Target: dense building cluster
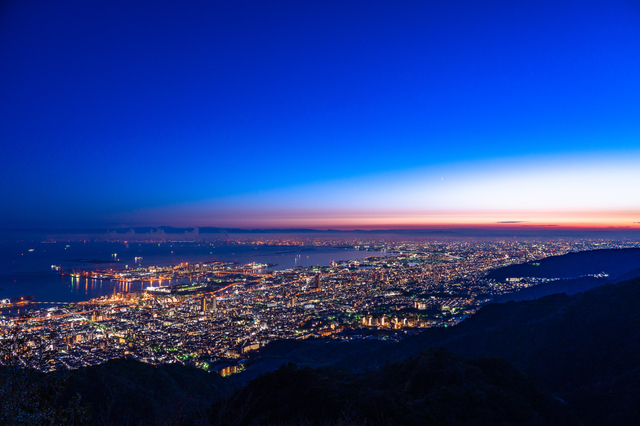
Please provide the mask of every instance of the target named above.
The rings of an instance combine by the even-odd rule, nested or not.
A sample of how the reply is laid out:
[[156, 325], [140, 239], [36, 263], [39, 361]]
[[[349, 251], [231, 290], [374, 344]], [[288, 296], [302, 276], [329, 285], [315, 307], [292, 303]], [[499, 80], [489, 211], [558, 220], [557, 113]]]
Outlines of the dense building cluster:
[[[142, 291], [126, 292], [87, 302], [34, 310], [20, 317], [1, 317], [0, 327], [3, 362], [17, 362], [46, 371], [98, 364], [112, 358], [129, 357], [150, 363], [189, 363], [225, 374], [236, 371], [249, 353], [274, 340], [325, 337], [340, 339], [400, 339], [423, 328], [453, 326], [499, 295], [536, 284], [539, 280], [522, 277], [499, 282], [487, 278], [487, 272], [495, 268], [537, 260], [550, 256], [591, 249], [637, 246], [637, 243], [606, 241], [380, 241], [355, 243], [359, 249], [374, 250], [373, 255], [362, 260], [345, 260], [333, 262], [330, 266], [298, 267], [283, 271], [271, 271], [261, 264], [238, 265], [216, 262], [168, 267], [139, 268], [133, 271], [101, 272], [107, 278], [143, 279], [160, 282]], [[159, 279], [164, 278], [191, 278], [191, 284], [164, 286]]]

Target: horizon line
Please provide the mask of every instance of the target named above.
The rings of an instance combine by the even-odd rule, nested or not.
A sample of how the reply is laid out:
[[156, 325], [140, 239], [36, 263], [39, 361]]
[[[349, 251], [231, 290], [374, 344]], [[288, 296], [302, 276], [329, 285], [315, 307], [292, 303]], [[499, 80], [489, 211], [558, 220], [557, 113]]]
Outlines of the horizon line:
[[[326, 233], [335, 232], [339, 233], [360, 232], [385, 232], [394, 233], [398, 232], [443, 231], [577, 231], [609, 231], [613, 232], [626, 231], [640, 231], [640, 226], [588, 225], [554, 224], [535, 224], [525, 221], [501, 221], [490, 224], [434, 224], [427, 227], [420, 225], [407, 225], [394, 227], [384, 226], [342, 227], [291, 227], [285, 228], [277, 227], [237, 227], [203, 226], [143, 225], [129, 226], [125, 225], [86, 227], [79, 226], [73, 227], [42, 227], [0, 228], [0, 232], [34, 232], [57, 233], [114, 233], [132, 232], [138, 235], [155, 233], [161, 231], [187, 232], [192, 233], [196, 230], [205, 234], [215, 234], [211, 231], [238, 233], [298, 233], [309, 232]], [[143, 230], [147, 230], [147, 232], [136, 233]]]

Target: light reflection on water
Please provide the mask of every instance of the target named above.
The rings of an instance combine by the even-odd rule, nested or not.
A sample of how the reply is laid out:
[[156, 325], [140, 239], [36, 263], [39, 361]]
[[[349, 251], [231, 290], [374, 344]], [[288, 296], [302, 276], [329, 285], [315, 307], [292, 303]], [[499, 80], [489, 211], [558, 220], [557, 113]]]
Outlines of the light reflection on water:
[[[191, 263], [217, 261], [237, 262], [241, 264], [254, 262], [277, 265], [262, 271], [289, 269], [298, 266], [329, 266], [331, 261], [355, 259], [384, 254], [376, 251], [360, 251], [346, 248], [286, 246], [241, 246], [213, 247], [207, 244], [199, 244], [141, 243], [129, 244], [106, 242], [62, 242], [58, 243], [0, 243], [0, 298], [34, 295], [37, 302], [79, 302], [124, 291], [139, 290], [152, 284], [148, 282], [118, 282], [80, 277], [63, 276], [51, 267], [58, 264], [69, 271], [74, 269], [91, 271], [111, 269], [125, 269], [125, 264], [131, 268], [142, 266], [167, 266], [186, 262]], [[192, 281], [187, 280], [162, 280], [162, 286]], [[112, 255], [116, 252], [119, 262], [113, 262]], [[153, 286], [161, 285], [155, 280]], [[92, 263], [97, 259], [101, 263]]]

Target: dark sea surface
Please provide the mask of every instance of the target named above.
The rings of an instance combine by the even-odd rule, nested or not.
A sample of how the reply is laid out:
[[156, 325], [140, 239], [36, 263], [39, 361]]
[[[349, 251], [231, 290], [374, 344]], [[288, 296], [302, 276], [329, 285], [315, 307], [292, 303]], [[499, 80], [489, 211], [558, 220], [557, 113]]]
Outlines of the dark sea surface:
[[[186, 262], [192, 263], [218, 260], [243, 264], [252, 262], [277, 264], [269, 269], [283, 270], [299, 266], [328, 266], [332, 260], [360, 259], [381, 253], [372, 251], [360, 251], [349, 248], [303, 246], [272, 246], [238, 245], [223, 243], [182, 243], [114, 242], [67, 241], [63, 242], [0, 242], [0, 299], [34, 295], [37, 302], [77, 302], [121, 291], [120, 284], [106, 280], [98, 280], [63, 276], [51, 267], [57, 265], [69, 270], [94, 270], [135, 268], [139, 265], [144, 267], [170, 265]], [[150, 283], [131, 283], [129, 289], [140, 289]], [[135, 257], [143, 257], [136, 264]]]

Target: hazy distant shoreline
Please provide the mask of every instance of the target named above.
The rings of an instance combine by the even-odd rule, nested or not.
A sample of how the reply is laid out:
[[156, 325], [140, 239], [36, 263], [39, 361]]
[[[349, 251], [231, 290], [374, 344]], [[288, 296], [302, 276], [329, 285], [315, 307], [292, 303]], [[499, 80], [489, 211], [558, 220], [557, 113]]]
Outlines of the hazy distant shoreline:
[[155, 240], [189, 241], [206, 240], [219, 240], [224, 241], [261, 236], [284, 237], [297, 237], [301, 238], [338, 236], [343, 237], [355, 236], [364, 237], [410, 237], [423, 238], [427, 237], [440, 238], [560, 238], [564, 237], [579, 238], [640, 238], [640, 230], [625, 228], [600, 228], [588, 229], [553, 227], [539, 228], [512, 228], [508, 222], [504, 228], [500, 226], [492, 227], [427, 228], [377, 229], [372, 230], [356, 229], [349, 230], [298, 228], [253, 229], [209, 227], [174, 227], [170, 226], [148, 227], [96, 228], [46, 228], [0, 229], [0, 240], [8, 241], [50, 238], [55, 239], [71, 238], [76, 239], [97, 239], [107, 241], [130, 240], [134, 241]]

